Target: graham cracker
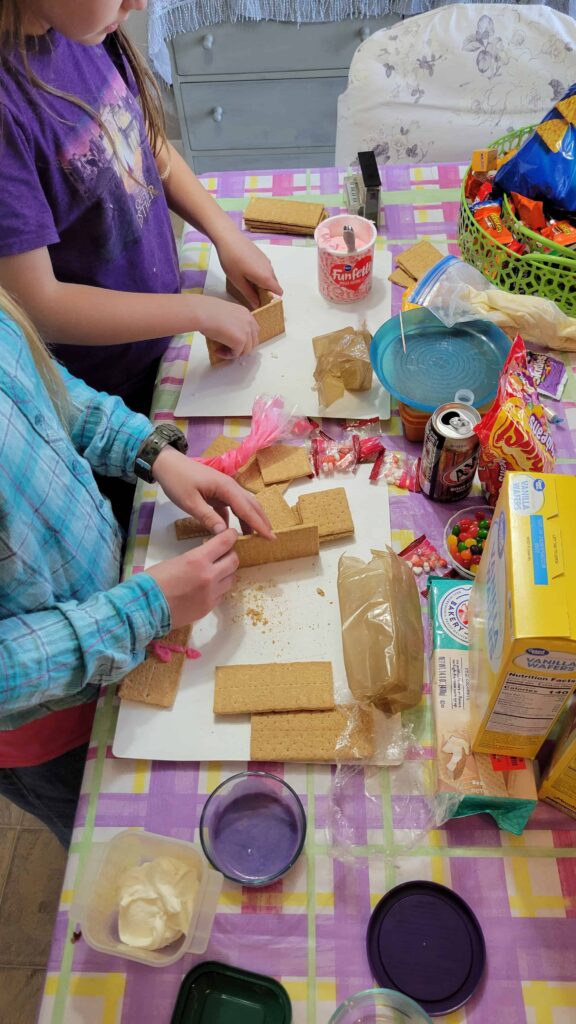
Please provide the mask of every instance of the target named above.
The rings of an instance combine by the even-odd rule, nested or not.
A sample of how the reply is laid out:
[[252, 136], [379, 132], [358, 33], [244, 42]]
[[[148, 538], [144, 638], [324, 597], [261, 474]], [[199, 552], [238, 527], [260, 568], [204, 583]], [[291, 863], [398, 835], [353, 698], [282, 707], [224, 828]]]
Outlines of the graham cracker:
[[356, 705], [341, 705], [330, 711], [295, 712], [253, 715], [251, 719], [251, 742], [250, 759], [257, 761], [273, 761], [330, 762], [362, 760], [370, 758], [374, 752], [374, 739], [373, 720], [370, 711]]
[[265, 488], [265, 484], [255, 455], [235, 474], [235, 481], [252, 493], [257, 494]]
[[213, 713], [224, 715], [300, 710], [326, 710], [334, 708], [332, 665], [329, 661], [319, 662], [281, 663], [249, 665], [216, 666]]
[[406, 288], [412, 287], [417, 283], [415, 278], [410, 275], [399, 267], [396, 267], [388, 277], [388, 280], [395, 284], [396, 284], [405, 289]]
[[307, 452], [303, 447], [280, 444], [274, 444], [261, 450], [255, 455], [265, 484], [268, 485], [312, 475], [313, 471]]
[[211, 536], [211, 532], [198, 520], [193, 516], [177, 519], [174, 524], [176, 535], [178, 541]]
[[398, 255], [396, 258], [397, 265], [403, 270], [418, 281], [428, 270], [442, 259], [443, 255], [434, 245], [427, 241], [421, 241]]
[[261, 491], [257, 493], [257, 499], [263, 510], [267, 516], [274, 531], [278, 529], [287, 528], [300, 524], [300, 518], [283, 497], [281, 491], [277, 485], [270, 487], [266, 487]]
[[300, 525], [276, 531], [276, 540], [268, 540], [256, 534], [249, 534], [238, 538], [235, 544], [235, 550], [239, 558], [239, 568], [259, 565], [315, 555], [319, 554], [319, 540], [318, 529], [316, 525], [307, 526]]
[[[167, 708], [172, 707], [178, 691], [182, 669], [186, 658], [184, 653], [172, 652], [170, 662], [163, 662], [150, 651], [144, 661], [124, 677], [119, 686], [118, 694], [121, 699]], [[191, 626], [187, 625], [173, 630], [160, 642], [186, 647], [188, 643]]]
[[[287, 234], [301, 236], [313, 236], [314, 231], [306, 227], [297, 227], [293, 225], [289, 225], [276, 223], [268, 223], [257, 221], [245, 222], [245, 227], [250, 231], [268, 234]], [[325, 219], [325, 216], [320, 219]]]
[[202, 458], [214, 458], [220, 456], [230, 450], [237, 449], [240, 445], [240, 441], [227, 437], [224, 435], [219, 435], [213, 439], [202, 453]]
[[[285, 332], [285, 322], [282, 298], [265, 289], [257, 288], [261, 305], [253, 310], [243, 294], [227, 279], [226, 288], [230, 295], [251, 311], [258, 325], [258, 341], [260, 345]], [[219, 354], [222, 345], [212, 339], [206, 338], [210, 362], [213, 366], [230, 361]]]
[[340, 487], [302, 495], [298, 498], [297, 507], [303, 525], [317, 524], [320, 540], [331, 540], [354, 534], [354, 525], [350, 511], [345, 488]]
[[326, 214], [323, 204], [311, 202], [304, 202], [297, 200], [261, 197], [251, 197], [244, 211], [244, 219], [246, 226], [251, 229], [261, 230], [263, 225], [275, 225], [279, 228], [285, 227], [290, 234], [290, 228], [298, 228], [312, 235], [318, 224], [325, 218]]

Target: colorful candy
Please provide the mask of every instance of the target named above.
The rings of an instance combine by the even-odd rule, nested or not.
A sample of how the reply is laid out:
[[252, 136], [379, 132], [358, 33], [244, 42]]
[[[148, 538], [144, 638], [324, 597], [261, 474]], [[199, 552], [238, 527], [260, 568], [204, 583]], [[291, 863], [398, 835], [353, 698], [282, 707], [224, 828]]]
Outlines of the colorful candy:
[[486, 540], [488, 536], [491, 521], [486, 512], [477, 510], [474, 519], [470, 519], [470, 513], [463, 513], [462, 518], [456, 522], [446, 540], [448, 550], [453, 560], [466, 571], [475, 575], [481, 558]]

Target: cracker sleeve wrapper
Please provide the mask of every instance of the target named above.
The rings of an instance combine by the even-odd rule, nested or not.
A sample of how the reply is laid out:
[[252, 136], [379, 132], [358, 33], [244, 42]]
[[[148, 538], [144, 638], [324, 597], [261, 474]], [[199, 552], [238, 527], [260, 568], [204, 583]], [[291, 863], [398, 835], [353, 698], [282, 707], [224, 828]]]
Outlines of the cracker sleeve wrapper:
[[419, 593], [410, 567], [390, 549], [372, 551], [370, 562], [344, 554], [339, 560], [338, 589], [345, 665], [350, 689], [357, 701], [369, 703], [387, 714], [394, 714], [417, 705], [422, 697], [424, 674], [424, 640]]
[[372, 369], [369, 356], [371, 337], [370, 333], [364, 326], [359, 329], [349, 327], [313, 338], [313, 346], [316, 359], [316, 368], [314, 372], [315, 387], [318, 392], [320, 403], [323, 407], [328, 407], [344, 394], [344, 390], [353, 391], [363, 391], [370, 390], [372, 383]]

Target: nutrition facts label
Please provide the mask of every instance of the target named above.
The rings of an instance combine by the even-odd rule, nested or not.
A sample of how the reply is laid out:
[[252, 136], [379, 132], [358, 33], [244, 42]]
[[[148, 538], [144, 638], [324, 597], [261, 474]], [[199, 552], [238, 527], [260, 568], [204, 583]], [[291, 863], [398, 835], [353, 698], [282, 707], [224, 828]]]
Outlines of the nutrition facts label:
[[574, 687], [573, 678], [561, 679], [552, 677], [528, 675], [512, 672], [507, 675], [486, 727], [490, 731], [511, 733], [529, 736], [543, 735], [547, 732]]

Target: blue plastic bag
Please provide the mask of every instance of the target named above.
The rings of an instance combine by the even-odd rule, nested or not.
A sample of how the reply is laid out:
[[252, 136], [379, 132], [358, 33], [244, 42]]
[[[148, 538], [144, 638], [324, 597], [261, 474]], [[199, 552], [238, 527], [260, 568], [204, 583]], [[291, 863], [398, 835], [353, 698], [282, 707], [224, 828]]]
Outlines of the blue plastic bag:
[[[576, 212], [576, 126], [566, 121], [566, 127], [557, 152], [551, 150], [542, 137], [536, 132], [523, 144], [516, 154], [507, 161], [498, 171], [495, 178], [495, 185], [505, 193], [516, 192], [529, 198], [548, 202], [555, 210], [570, 214]], [[542, 123], [556, 119], [563, 119], [560, 111], [556, 106], [546, 115]], [[576, 94], [576, 84], [573, 84], [563, 97], [561, 103]]]

